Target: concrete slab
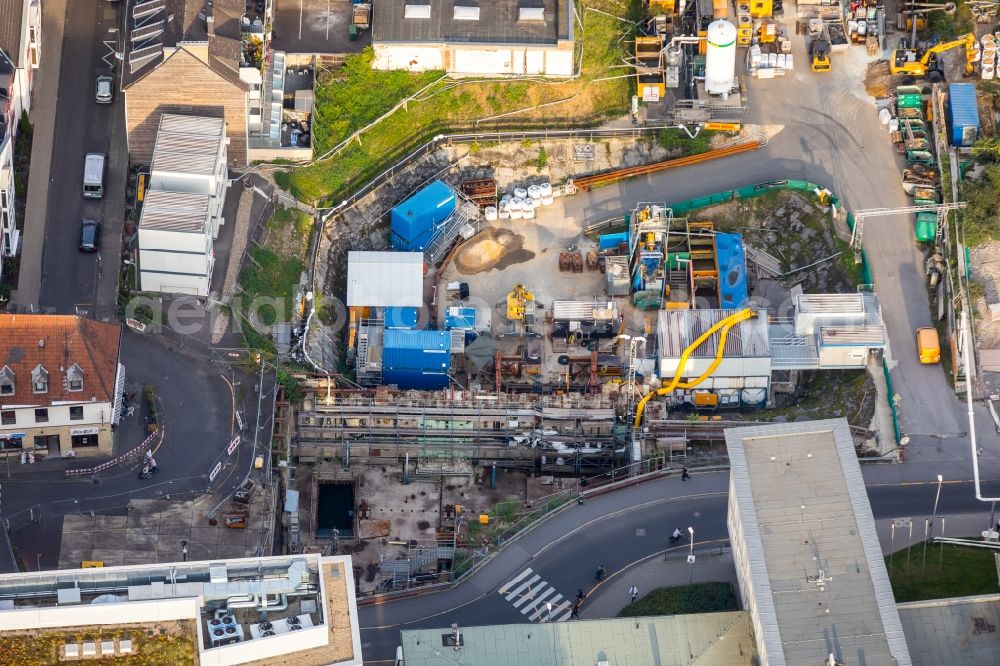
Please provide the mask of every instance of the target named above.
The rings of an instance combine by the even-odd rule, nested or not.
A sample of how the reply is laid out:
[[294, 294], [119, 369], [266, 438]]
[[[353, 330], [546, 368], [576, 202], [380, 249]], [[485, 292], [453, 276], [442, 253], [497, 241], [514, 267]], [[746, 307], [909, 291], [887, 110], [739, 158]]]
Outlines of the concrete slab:
[[212, 560], [218, 557], [215, 545], [202, 543], [190, 542], [188, 548], [188, 557], [189, 561], [208, 560]]
[[[182, 560], [183, 556], [183, 547], [181, 543], [181, 539], [173, 537], [165, 538], [161, 535], [156, 544], [156, 562], [170, 562]], [[190, 544], [189, 547], [189, 559], [193, 559], [190, 555]]]
[[96, 518], [88, 515], [68, 515], [64, 517], [63, 526], [63, 533], [78, 533], [83, 532], [88, 533], [92, 533]]
[[124, 565], [125, 557], [125, 553], [124, 548], [103, 548], [92, 550], [90, 556], [92, 560], [104, 562], [105, 567], [118, 566]]
[[251, 556], [253, 552], [248, 553], [246, 548], [241, 545], [223, 545], [218, 548], [216, 557], [220, 559], [241, 558]]
[[126, 531], [125, 546], [127, 553], [134, 553], [142, 552], [150, 554], [155, 553], [157, 540], [158, 538], [156, 534], [140, 529], [131, 529]]
[[82, 561], [89, 560], [91, 556], [92, 550], [88, 549], [72, 549], [60, 552], [59, 569], [71, 568], [79, 568]]

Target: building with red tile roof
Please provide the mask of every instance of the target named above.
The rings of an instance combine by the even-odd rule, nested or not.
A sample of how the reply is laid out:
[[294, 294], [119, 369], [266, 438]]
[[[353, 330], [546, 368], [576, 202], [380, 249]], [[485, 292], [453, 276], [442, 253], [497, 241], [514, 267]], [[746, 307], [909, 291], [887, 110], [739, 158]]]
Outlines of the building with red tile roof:
[[113, 445], [112, 427], [120, 417], [125, 368], [119, 362], [121, 331], [120, 324], [100, 322], [75, 316], [14, 314], [0, 316], [0, 454], [29, 449], [40, 455], [59, 455], [72, 450], [77, 454], [110, 453]]

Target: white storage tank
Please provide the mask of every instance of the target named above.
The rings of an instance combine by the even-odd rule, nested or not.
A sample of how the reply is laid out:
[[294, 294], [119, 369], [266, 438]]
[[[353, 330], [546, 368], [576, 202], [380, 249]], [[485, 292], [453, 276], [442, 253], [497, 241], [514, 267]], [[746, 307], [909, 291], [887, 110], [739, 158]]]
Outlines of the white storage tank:
[[714, 95], [720, 95], [725, 99], [734, 87], [736, 59], [736, 45], [737, 31], [735, 26], [727, 20], [717, 20], [708, 25], [707, 32], [707, 44], [705, 78], [705, 88], [707, 93]]

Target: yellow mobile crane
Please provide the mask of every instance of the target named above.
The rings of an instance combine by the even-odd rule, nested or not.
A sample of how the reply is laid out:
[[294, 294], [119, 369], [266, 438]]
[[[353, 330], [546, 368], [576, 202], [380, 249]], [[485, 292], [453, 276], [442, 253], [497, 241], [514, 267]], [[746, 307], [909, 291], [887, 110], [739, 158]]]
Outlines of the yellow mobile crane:
[[937, 44], [927, 49], [920, 55], [916, 49], [897, 49], [893, 51], [889, 60], [890, 70], [893, 75], [909, 75], [917, 77], [927, 77], [933, 84], [943, 81], [945, 77], [942, 69], [937, 66], [937, 55], [943, 52], [964, 45], [966, 54], [965, 75], [969, 76], [973, 73], [976, 56], [975, 47], [976, 40], [974, 34], [970, 33], [956, 39]]

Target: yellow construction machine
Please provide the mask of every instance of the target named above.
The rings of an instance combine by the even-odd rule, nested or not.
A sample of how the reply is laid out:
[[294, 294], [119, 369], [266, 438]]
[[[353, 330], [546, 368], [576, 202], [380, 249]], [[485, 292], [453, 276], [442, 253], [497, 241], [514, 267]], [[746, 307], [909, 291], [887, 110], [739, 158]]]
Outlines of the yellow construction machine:
[[811, 66], [811, 71], [816, 72], [831, 72], [830, 47], [829, 41], [824, 40], [815, 40], [810, 44]]
[[521, 284], [516, 284], [507, 296], [507, 318], [512, 321], [525, 321], [530, 324], [533, 317], [533, 310], [535, 298], [532, 292], [530, 292]]
[[964, 46], [965, 50], [966, 60], [964, 73], [967, 77], [973, 73], [976, 56], [975, 46], [976, 39], [974, 34], [970, 33], [953, 40], [940, 43], [928, 48], [921, 53], [914, 49], [897, 49], [893, 51], [889, 60], [890, 70], [893, 75], [908, 75], [916, 77], [925, 77], [933, 83], [944, 82], [945, 76], [942, 68], [938, 66], [938, 55], [953, 48]]

